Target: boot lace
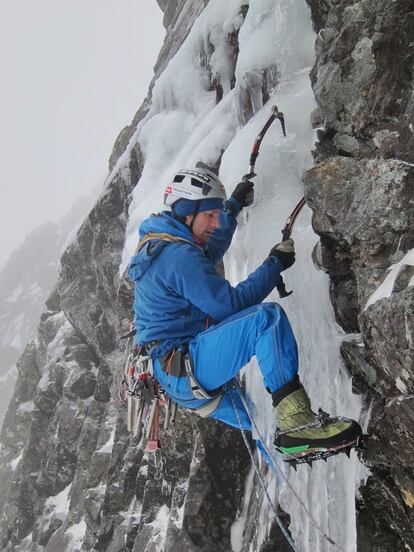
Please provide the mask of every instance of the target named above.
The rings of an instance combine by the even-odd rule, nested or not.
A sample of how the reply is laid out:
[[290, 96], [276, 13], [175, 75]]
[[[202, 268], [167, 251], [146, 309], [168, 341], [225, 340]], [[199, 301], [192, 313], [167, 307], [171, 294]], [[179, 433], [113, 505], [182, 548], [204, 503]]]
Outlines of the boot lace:
[[331, 418], [329, 414], [325, 412], [320, 408], [319, 408], [318, 412], [315, 416], [315, 420], [313, 422], [282, 431], [277, 427], [275, 434], [275, 439], [280, 436], [309, 429], [314, 428], [318, 428], [322, 427], [335, 420], [334, 418]]

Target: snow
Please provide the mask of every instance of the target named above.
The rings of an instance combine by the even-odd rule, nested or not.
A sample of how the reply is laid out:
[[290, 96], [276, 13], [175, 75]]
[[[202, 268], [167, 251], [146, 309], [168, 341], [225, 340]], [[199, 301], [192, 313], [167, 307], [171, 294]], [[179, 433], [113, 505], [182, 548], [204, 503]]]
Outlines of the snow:
[[32, 533], [31, 533], [21, 541], [21, 546], [23, 546], [24, 547], [27, 543], [28, 545], [32, 543]]
[[[414, 249], [412, 249], [397, 263], [392, 265], [388, 268], [389, 273], [382, 283], [370, 297], [367, 302], [364, 310], [368, 309], [368, 307], [374, 304], [378, 301], [385, 298], [390, 297], [393, 291], [396, 280], [402, 268], [407, 265], [414, 266]], [[408, 286], [414, 286], [414, 275], [410, 280]]]
[[23, 450], [22, 450], [19, 455], [10, 462], [10, 466], [13, 472], [14, 471], [17, 469], [17, 468], [23, 456]]
[[[171, 515], [171, 520], [178, 529], [182, 529], [183, 525], [185, 506], [185, 501], [184, 499], [180, 508], [173, 509]], [[188, 479], [176, 486], [175, 492], [184, 497], [186, 495], [188, 488]]]
[[134, 496], [129, 505], [128, 510], [124, 511], [120, 511], [119, 514], [123, 519], [121, 523], [122, 526], [126, 527], [128, 532], [132, 526], [136, 526], [140, 521], [142, 507], [142, 503], [138, 501], [135, 496]]
[[[314, 36], [308, 7], [305, 0], [251, 0], [245, 22], [240, 21], [239, 8], [243, 2], [211, 0], [193, 26], [185, 42], [153, 87], [153, 106], [138, 128], [128, 148], [137, 140], [144, 154], [145, 166], [140, 180], [133, 192], [121, 269], [123, 273], [138, 241], [137, 226], [148, 214], [162, 209], [163, 191], [176, 171], [199, 160], [209, 163], [216, 160], [224, 148], [220, 174], [229, 194], [247, 170], [251, 148], [255, 138], [269, 116], [272, 105], [276, 104], [285, 116], [288, 137], [283, 137], [278, 121], [274, 122], [263, 141], [256, 166], [255, 203], [239, 219], [239, 227], [225, 261], [226, 275], [233, 284], [242, 280], [264, 260], [272, 246], [279, 242], [284, 221], [303, 195], [302, 174], [312, 163], [311, 150], [316, 137], [310, 125], [310, 113], [316, 107], [308, 74], [313, 62]], [[314, 408], [321, 407], [329, 413], [359, 419], [361, 408], [360, 399], [352, 394], [351, 381], [339, 355], [339, 347], [344, 335], [336, 323], [329, 297], [329, 278], [312, 264], [311, 253], [318, 240], [311, 227], [311, 211], [305, 206], [298, 219], [293, 234], [296, 244], [297, 260], [295, 266], [285, 273], [286, 286], [295, 292], [281, 301], [275, 291], [267, 300], [281, 302], [291, 321], [300, 349], [300, 377], [310, 396]], [[348, 552], [356, 552], [355, 499], [356, 490], [367, 475], [354, 453], [350, 459], [342, 455], [313, 467], [301, 466], [296, 473], [290, 473], [275, 453], [275, 461], [284, 477], [269, 480], [273, 496], [291, 516], [291, 532], [300, 552], [329, 552], [332, 548], [320, 532], [326, 533]], [[248, 394], [255, 407], [255, 418], [270, 447], [276, 422], [269, 394], [265, 390], [257, 367], [253, 361], [246, 373]], [[213, 59], [213, 69], [219, 73], [225, 85], [223, 99], [215, 105], [215, 92], [206, 88], [207, 72], [200, 66], [199, 57], [209, 40], [221, 54]], [[240, 50], [236, 68], [237, 83], [233, 90], [227, 85], [228, 63], [225, 35], [228, 28], [237, 29], [240, 25], [239, 42]], [[275, 64], [279, 82], [269, 102], [262, 107], [261, 91], [251, 81], [261, 76], [261, 69]], [[240, 93], [248, 90], [255, 115], [241, 130], [237, 116]], [[261, 513], [263, 540], [272, 515], [265, 503]], [[233, 529], [233, 545], [236, 552], [240, 546], [241, 530], [237, 523]], [[161, 527], [167, 526], [169, 510], [166, 506], [159, 512]], [[118, 162], [116, 170], [126, 170], [126, 156]], [[321, 530], [309, 519], [311, 514]]]
[[[90, 209], [89, 205], [82, 210], [82, 212], [78, 216], [77, 220], [69, 232], [64, 242], [61, 247], [58, 255], [59, 259], [58, 265], [57, 267], [59, 272], [61, 268], [60, 264], [60, 260], [67, 248], [75, 242], [78, 232], [86, 217], [87, 213]], [[97, 189], [101, 189], [102, 181], [97, 187]], [[52, 268], [55, 269], [56, 264], [51, 263]], [[91, 204], [93, 199], [90, 195]]]
[[107, 441], [101, 448], [96, 451], [97, 453], [106, 454], [111, 454], [112, 452], [115, 441], [115, 427], [114, 425], [111, 429], [109, 437]]
[[23, 413], [29, 413], [33, 411], [36, 408], [33, 400], [31, 400], [19, 404], [18, 407], [18, 412]]
[[47, 371], [45, 371], [38, 383], [37, 388], [38, 391], [42, 393], [43, 393], [46, 391], [47, 391], [49, 383], [49, 372]]
[[64, 521], [68, 515], [70, 502], [70, 497], [71, 483], [55, 496], [49, 497], [46, 501], [45, 506], [45, 510], [49, 512], [49, 516]]
[[142, 465], [139, 470], [138, 475], [142, 477], [148, 477], [148, 465]]
[[399, 391], [404, 394], [407, 393], [407, 386], [405, 382], [398, 376], [396, 379], [396, 386]]
[[87, 529], [86, 522], [82, 519], [80, 522], [71, 526], [66, 530], [65, 535], [69, 535], [72, 539], [72, 541], [69, 546], [71, 548], [67, 548], [67, 552], [76, 552], [80, 551], [85, 534]]
[[164, 545], [170, 516], [170, 512], [169, 508], [164, 504], [159, 510], [155, 519], [152, 523], [148, 524], [153, 527], [153, 534], [152, 539], [155, 545], [154, 552], [156, 550], [160, 552], [164, 550]]
[[220, 49], [224, 48], [226, 33], [229, 28], [238, 28], [242, 21], [239, 14], [242, 0], [231, 0], [224, 5], [220, 0], [213, 0], [208, 5], [193, 26], [184, 44], [171, 61], [155, 84], [153, 91], [153, 104], [148, 114], [138, 129], [134, 139], [138, 140], [145, 159], [145, 165], [139, 184], [133, 191], [133, 198], [130, 209], [123, 260], [119, 271], [124, 271], [137, 243], [137, 226], [148, 214], [148, 210], [157, 211], [162, 209], [163, 191], [177, 170], [183, 167], [193, 165], [200, 159], [207, 163], [216, 161], [222, 150], [226, 148], [237, 131], [238, 125], [236, 112], [235, 89], [230, 91], [226, 81], [227, 69], [216, 60], [215, 71], [220, 73], [224, 90], [229, 90], [221, 103], [215, 105], [215, 92], [208, 90], [209, 77], [207, 68], [201, 69], [199, 61], [200, 45], [204, 47], [210, 41]]
[[54, 360], [60, 358], [64, 355], [65, 345], [65, 335], [67, 331], [72, 329], [72, 327], [65, 317], [63, 311], [53, 316], [56, 320], [56, 321], [62, 323], [58, 330], [53, 340], [48, 344], [47, 351], [48, 356], [50, 360]]
[[248, 505], [252, 494], [254, 477], [254, 471], [253, 467], [251, 467], [247, 480], [245, 487], [243, 501], [243, 507], [242, 511], [235, 521], [231, 527], [231, 533], [230, 538], [231, 542], [232, 552], [240, 552], [242, 548], [243, 540], [243, 533], [245, 525], [247, 520], [248, 510]]

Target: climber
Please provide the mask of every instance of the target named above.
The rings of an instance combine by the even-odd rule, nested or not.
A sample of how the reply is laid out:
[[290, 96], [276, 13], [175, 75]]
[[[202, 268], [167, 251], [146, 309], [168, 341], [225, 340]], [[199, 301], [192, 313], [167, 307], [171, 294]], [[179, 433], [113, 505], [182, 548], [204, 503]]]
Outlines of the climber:
[[330, 418], [326, 413], [316, 414], [311, 410], [310, 401], [299, 380], [297, 345], [285, 312], [277, 303], [261, 303], [276, 286], [281, 274], [295, 263], [294, 241], [289, 239], [272, 247], [265, 261], [241, 283], [234, 287], [214, 268], [229, 248], [237, 223], [236, 218], [242, 209], [253, 202], [254, 187], [248, 175], [237, 185], [229, 200], [218, 177], [206, 168], [180, 170], [165, 191], [164, 204], [170, 209], [145, 219], [139, 227], [140, 243], [129, 265], [129, 275], [135, 283], [135, 325], [138, 345], [145, 346], [154, 361], [154, 375], [169, 396], [180, 405], [237, 428], [251, 429], [251, 422], [240, 398], [234, 403], [231, 398], [231, 382], [255, 354], [267, 391], [271, 394], [279, 423], [275, 445], [286, 455], [286, 459], [322, 457], [325, 450], [331, 455], [342, 449], [347, 450], [357, 444], [361, 432], [357, 422], [343, 418]]

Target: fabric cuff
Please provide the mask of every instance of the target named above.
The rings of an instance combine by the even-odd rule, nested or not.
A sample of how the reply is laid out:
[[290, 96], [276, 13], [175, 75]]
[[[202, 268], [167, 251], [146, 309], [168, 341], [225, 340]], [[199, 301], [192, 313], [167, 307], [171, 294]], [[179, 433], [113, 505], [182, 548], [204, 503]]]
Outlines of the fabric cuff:
[[278, 404], [286, 397], [298, 389], [302, 388], [298, 375], [296, 375], [293, 380], [289, 382], [276, 391], [272, 393], [272, 399], [273, 407], [277, 407]]
[[224, 208], [230, 212], [236, 218], [242, 209], [241, 205], [239, 203], [234, 197], [230, 197], [224, 204]]

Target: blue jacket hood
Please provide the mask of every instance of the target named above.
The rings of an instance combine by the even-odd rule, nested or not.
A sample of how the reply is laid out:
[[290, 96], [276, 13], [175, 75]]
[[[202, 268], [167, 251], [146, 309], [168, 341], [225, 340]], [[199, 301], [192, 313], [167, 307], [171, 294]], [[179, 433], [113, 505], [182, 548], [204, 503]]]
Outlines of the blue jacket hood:
[[195, 242], [194, 237], [189, 227], [174, 217], [170, 211], [164, 211], [158, 214], [153, 214], [142, 222], [138, 231], [141, 240], [147, 233], [166, 233]]
[[[149, 233], [166, 233], [175, 237], [184, 239], [192, 243], [197, 246], [194, 236], [189, 228], [185, 224], [174, 218], [169, 211], [164, 211], [159, 214], [153, 214], [142, 222], [138, 231], [140, 240]], [[147, 270], [156, 256], [160, 253], [167, 244], [165, 241], [158, 240], [155, 242], [149, 242], [140, 250], [138, 254], [132, 257], [129, 266], [128, 271], [130, 278], [134, 281], [139, 281], [143, 275]]]

